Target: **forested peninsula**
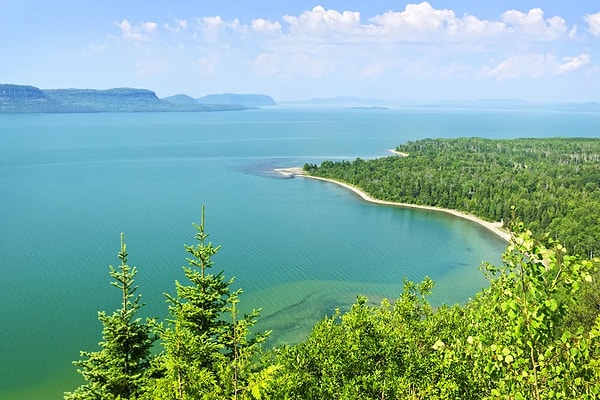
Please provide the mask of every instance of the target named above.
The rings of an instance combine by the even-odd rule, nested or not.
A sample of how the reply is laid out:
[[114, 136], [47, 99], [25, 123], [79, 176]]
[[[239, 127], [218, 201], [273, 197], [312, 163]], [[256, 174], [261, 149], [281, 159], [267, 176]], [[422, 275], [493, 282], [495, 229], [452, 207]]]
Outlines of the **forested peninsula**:
[[393, 156], [375, 159], [333, 162], [327, 161], [320, 165], [306, 164], [303, 168], [309, 175], [337, 180], [356, 186], [376, 199], [451, 209], [473, 214], [487, 221], [502, 221], [508, 226], [514, 214], [537, 236], [548, 233], [563, 244], [573, 253], [590, 256], [600, 252], [600, 139], [569, 138], [496, 140], [479, 138], [458, 138], [454, 139], [424, 139], [399, 145], [395, 150], [406, 157]]
[[142, 306], [134, 281], [137, 268], [128, 266], [125, 240], [121, 236], [120, 266], [108, 268], [121, 306], [111, 314], [98, 313], [103, 327], [99, 351], [83, 352], [76, 364], [86, 383], [65, 395], [66, 399], [483, 399], [596, 399], [600, 397], [600, 294], [596, 241], [579, 239], [597, 233], [600, 141], [593, 139], [543, 139], [495, 140], [463, 138], [411, 141], [395, 149], [406, 156], [304, 165], [307, 173], [353, 184], [376, 198], [463, 210], [490, 220], [502, 220], [512, 234], [501, 265], [482, 265], [490, 285], [463, 305], [431, 306], [426, 298], [436, 287], [427, 276], [420, 283], [405, 281], [398, 299], [372, 304], [360, 295], [347, 313], [332, 309], [332, 315], [316, 323], [306, 340], [272, 349], [265, 345], [270, 332], [252, 332], [261, 310], [240, 316], [238, 306], [243, 292], [231, 290], [233, 280], [213, 271], [213, 257], [221, 248], [208, 240], [203, 209], [194, 244], [185, 246], [188, 266], [183, 269], [187, 280], [175, 283], [175, 294], [166, 294], [169, 315], [164, 321], [140, 319], [137, 315]]

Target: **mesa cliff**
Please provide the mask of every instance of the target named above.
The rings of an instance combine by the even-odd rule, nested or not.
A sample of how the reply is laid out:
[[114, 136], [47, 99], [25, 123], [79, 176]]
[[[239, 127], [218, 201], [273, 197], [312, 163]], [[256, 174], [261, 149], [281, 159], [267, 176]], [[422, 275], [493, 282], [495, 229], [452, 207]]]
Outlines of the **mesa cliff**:
[[146, 89], [126, 88], [117, 88], [104, 90], [88, 89], [40, 89], [36, 87], [27, 85], [0, 84], [0, 113], [74, 113], [97, 112], [192, 112], [215, 111], [239, 111], [249, 109], [243, 104], [223, 104], [177, 103], [158, 98], [155, 92]]

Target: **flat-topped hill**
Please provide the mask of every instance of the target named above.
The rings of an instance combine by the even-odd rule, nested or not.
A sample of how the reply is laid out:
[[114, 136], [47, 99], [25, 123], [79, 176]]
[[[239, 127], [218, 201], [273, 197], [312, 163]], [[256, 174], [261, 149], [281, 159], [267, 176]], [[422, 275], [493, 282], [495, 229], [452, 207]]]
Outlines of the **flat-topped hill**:
[[246, 94], [224, 93], [222, 94], [212, 94], [196, 99], [200, 104], [237, 104], [249, 107], [274, 106], [278, 104], [270, 96], [261, 94]]
[[190, 96], [183, 94], [177, 94], [177, 95], [166, 97], [162, 99], [165, 100], [175, 104], [188, 105], [194, 105], [199, 104], [197, 100]]
[[126, 88], [116, 88], [104, 90], [88, 89], [51, 89], [43, 90], [33, 86], [8, 84], [0, 84], [0, 113], [42, 113], [47, 112], [51, 113], [72, 112], [150, 112], [207, 111], [232, 111], [247, 110], [247, 106], [239, 104], [195, 103], [174, 102], [158, 98], [155, 92], [146, 89]]

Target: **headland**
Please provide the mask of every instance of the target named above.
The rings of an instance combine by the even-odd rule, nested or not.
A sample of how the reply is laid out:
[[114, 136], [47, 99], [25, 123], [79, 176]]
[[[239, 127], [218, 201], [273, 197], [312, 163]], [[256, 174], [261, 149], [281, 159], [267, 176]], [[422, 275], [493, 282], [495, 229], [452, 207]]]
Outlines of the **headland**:
[[375, 204], [411, 208], [442, 212], [474, 222], [484, 227], [508, 243], [511, 239], [511, 235], [509, 231], [504, 228], [502, 222], [492, 222], [486, 221], [474, 215], [456, 210], [437, 207], [420, 205], [380, 200], [372, 197], [360, 189], [350, 184], [332, 179], [307, 175], [301, 167], [291, 167], [289, 168], [277, 168], [274, 171], [287, 177], [301, 177], [319, 180], [334, 183], [352, 191], [358, 195], [364, 200]]

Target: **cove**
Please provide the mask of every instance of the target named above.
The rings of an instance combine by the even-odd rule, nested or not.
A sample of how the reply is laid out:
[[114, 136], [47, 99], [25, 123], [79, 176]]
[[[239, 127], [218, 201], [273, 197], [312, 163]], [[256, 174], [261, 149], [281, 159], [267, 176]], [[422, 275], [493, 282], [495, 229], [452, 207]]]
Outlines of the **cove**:
[[136, 282], [146, 304], [145, 315], [163, 317], [166, 311], [163, 293], [174, 293], [174, 279], [183, 279], [181, 267], [186, 264], [183, 243], [193, 243], [193, 222], [199, 222], [201, 204], [206, 206], [206, 228], [212, 242], [223, 245], [213, 268], [237, 279], [235, 285], [244, 289], [241, 306], [264, 309], [259, 329], [274, 329], [273, 343], [300, 340], [315, 322], [338, 307], [347, 308], [359, 293], [376, 302], [385, 297], [394, 298], [401, 292], [403, 279], [421, 280], [426, 274], [436, 281], [433, 302], [464, 302], [486, 284], [478, 268], [482, 261], [498, 262], [506, 243], [478, 225], [440, 213], [368, 204], [347, 190], [331, 184], [300, 179], [279, 179], [269, 172], [274, 168], [326, 160], [388, 156], [387, 150], [402, 142], [427, 137], [478, 136], [492, 137], [590, 135], [599, 130], [598, 117], [591, 114], [572, 114], [430, 110], [365, 110], [280, 108], [234, 113], [74, 114], [0, 115], [0, 268], [3, 277], [0, 286], [0, 344], [4, 362], [0, 368], [0, 398], [53, 399], [78, 386], [79, 378], [71, 361], [79, 358], [79, 350], [93, 350], [102, 336], [96, 311], [117, 309], [120, 296], [109, 283], [108, 264], [116, 265], [120, 231], [126, 234], [130, 265], [139, 267]]

